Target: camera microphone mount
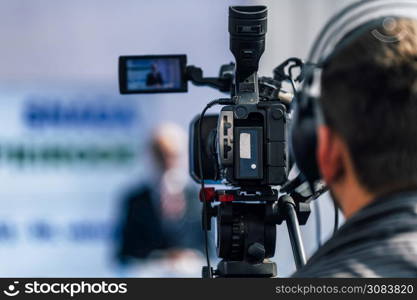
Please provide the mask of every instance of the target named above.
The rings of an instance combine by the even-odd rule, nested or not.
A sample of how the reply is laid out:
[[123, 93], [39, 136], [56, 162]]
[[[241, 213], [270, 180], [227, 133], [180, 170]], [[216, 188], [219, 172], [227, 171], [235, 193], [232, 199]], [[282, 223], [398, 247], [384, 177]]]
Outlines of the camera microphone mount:
[[190, 81], [197, 86], [208, 86], [216, 89], [222, 92], [226, 93], [230, 92], [233, 84], [234, 63], [229, 63], [231, 64], [226, 64], [221, 66], [220, 73], [220, 77], [203, 77], [203, 73], [202, 69], [194, 66], [187, 66], [185, 72], [185, 78]]

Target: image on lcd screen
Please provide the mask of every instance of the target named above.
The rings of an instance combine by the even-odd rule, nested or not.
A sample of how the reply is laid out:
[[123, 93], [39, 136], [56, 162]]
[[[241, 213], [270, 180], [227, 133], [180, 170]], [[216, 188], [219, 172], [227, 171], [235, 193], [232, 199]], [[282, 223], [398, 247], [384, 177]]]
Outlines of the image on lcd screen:
[[180, 59], [176, 58], [140, 58], [142, 59], [133, 58], [126, 60], [126, 65], [127, 81], [126, 86], [128, 91], [137, 91], [179, 89], [182, 87], [182, 73]]

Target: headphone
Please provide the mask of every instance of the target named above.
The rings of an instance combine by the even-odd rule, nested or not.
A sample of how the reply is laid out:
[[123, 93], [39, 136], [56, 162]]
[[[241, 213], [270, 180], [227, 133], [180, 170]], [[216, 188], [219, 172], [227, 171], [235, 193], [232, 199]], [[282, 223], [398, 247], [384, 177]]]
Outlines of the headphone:
[[[304, 70], [304, 80], [302, 85], [293, 104], [293, 113], [290, 130], [290, 143], [291, 153], [300, 172], [305, 178], [312, 188], [320, 178], [320, 172], [316, 161], [317, 129], [318, 125], [325, 124], [320, 104], [321, 82], [322, 67], [332, 55], [346, 45], [345, 38], [353, 36], [361, 29], [377, 20], [385, 18], [402, 17], [417, 20], [417, 0], [363, 0], [350, 5], [331, 18], [320, 32], [311, 49]], [[375, 30], [371, 33], [382, 42], [392, 42], [392, 37], [384, 35]]]

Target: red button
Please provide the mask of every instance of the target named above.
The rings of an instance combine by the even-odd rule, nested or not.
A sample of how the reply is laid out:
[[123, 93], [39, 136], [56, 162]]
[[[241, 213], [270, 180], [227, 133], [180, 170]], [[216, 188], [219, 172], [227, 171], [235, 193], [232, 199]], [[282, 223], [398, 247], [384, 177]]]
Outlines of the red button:
[[226, 194], [222, 195], [219, 195], [219, 201], [222, 202], [231, 202], [235, 200], [235, 196], [230, 194]]
[[[216, 194], [215, 188], [204, 188], [204, 193], [205, 198], [204, 200], [207, 202], [213, 202], [215, 200]], [[200, 190], [200, 192], [199, 197], [201, 202], [203, 202], [203, 194], [203, 190]]]

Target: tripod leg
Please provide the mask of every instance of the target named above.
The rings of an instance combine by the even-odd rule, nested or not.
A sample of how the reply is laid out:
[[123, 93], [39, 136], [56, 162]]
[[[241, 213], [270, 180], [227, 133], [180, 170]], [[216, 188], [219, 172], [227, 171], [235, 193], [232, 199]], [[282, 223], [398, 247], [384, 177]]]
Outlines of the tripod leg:
[[301, 236], [300, 228], [294, 202], [290, 196], [286, 195], [282, 197], [282, 206], [285, 211], [285, 218], [289, 235], [290, 240], [292, 247], [295, 263], [297, 269], [301, 268], [306, 262], [304, 248]]

